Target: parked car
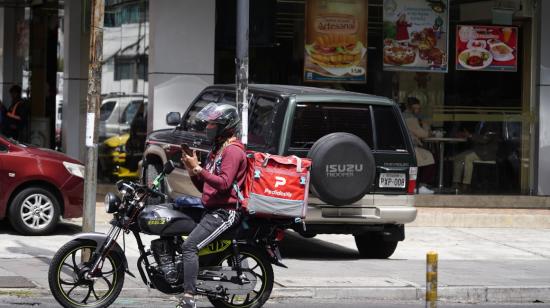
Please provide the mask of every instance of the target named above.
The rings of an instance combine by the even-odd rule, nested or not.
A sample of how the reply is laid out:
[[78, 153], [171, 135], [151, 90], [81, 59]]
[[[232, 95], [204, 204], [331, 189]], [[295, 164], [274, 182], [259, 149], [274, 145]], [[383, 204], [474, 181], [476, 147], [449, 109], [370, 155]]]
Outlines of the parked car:
[[98, 151], [99, 156], [98, 161], [99, 173], [102, 177], [110, 180], [114, 182], [119, 179], [126, 179], [139, 178], [138, 163], [143, 154], [146, 135], [146, 122], [147, 112], [146, 114], [147, 102], [133, 101], [126, 108], [123, 113], [123, 118], [126, 124], [130, 122], [128, 131], [124, 133], [110, 137], [100, 143]]
[[147, 103], [147, 99], [145, 96], [136, 94], [134, 95], [127, 95], [117, 94], [115, 95], [108, 95], [103, 98], [100, 109], [99, 136], [99, 140], [102, 141], [108, 138], [128, 132], [132, 121], [141, 104]]
[[[404, 224], [414, 221], [417, 212], [413, 204], [417, 170], [413, 146], [397, 104], [386, 98], [349, 92], [307, 87], [276, 85], [250, 85], [249, 134], [248, 149], [282, 155], [294, 155], [311, 158], [313, 162], [311, 173], [310, 198], [305, 230], [299, 225], [295, 230], [308, 238], [321, 233], [354, 234], [359, 253], [366, 258], [389, 258], [397, 248], [397, 242], [405, 239]], [[143, 180], [149, 182], [154, 179], [168, 159], [172, 159], [178, 167], [163, 184], [164, 189], [172, 198], [182, 194], [200, 196], [180, 162], [180, 144], [185, 143], [199, 152], [203, 162], [211, 146], [205, 137], [204, 124], [196, 121], [195, 114], [210, 102], [235, 104], [235, 85], [214, 85], [203, 90], [181, 117], [179, 112], [171, 112], [166, 116], [167, 124], [175, 127], [149, 133], [144, 154]]]
[[43, 149], [21, 143], [0, 134], [0, 219], [8, 218], [14, 229], [20, 233], [30, 235], [42, 235], [53, 231], [61, 216], [65, 218], [74, 218], [82, 216], [84, 166], [77, 160], [71, 158], [59, 152], [47, 149]]

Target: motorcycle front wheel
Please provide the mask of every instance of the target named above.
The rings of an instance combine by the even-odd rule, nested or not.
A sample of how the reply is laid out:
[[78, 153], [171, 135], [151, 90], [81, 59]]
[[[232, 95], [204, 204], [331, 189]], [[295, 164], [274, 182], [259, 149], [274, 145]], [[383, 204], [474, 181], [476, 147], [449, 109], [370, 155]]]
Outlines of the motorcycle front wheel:
[[[209, 301], [217, 308], [257, 308], [262, 307], [269, 298], [273, 288], [274, 280], [273, 268], [266, 255], [256, 248], [249, 246], [239, 246], [240, 254], [239, 259], [244, 270], [250, 270], [256, 276], [257, 280], [253, 290], [246, 295], [231, 295], [225, 299], [209, 297]], [[235, 263], [235, 259], [229, 250], [222, 253], [215, 264], [218, 265], [232, 267]]]
[[54, 256], [50, 265], [48, 276], [49, 285], [53, 296], [63, 307], [72, 308], [80, 307], [97, 308], [107, 307], [113, 303], [119, 295], [122, 289], [124, 281], [124, 268], [123, 261], [117, 256], [110, 253], [99, 267], [98, 272], [93, 278], [88, 278], [87, 274], [92, 264], [90, 260], [90, 256], [95, 249], [97, 244], [90, 240], [77, 239], [69, 242], [60, 248]]

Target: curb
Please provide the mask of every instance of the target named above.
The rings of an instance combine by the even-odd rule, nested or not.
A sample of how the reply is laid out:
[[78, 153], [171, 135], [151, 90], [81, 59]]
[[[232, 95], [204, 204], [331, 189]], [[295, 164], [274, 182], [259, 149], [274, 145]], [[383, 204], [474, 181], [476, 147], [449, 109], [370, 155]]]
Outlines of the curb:
[[[466, 287], [438, 287], [438, 301], [445, 302], [476, 303], [505, 303], [550, 302], [550, 286], [470, 286]], [[363, 287], [335, 288], [312, 287], [296, 288], [274, 288], [271, 295], [271, 299], [298, 298], [323, 299], [362, 299], [379, 300], [410, 301], [423, 300], [425, 296], [425, 288], [412, 287]], [[0, 296], [35, 297], [51, 297], [51, 292], [47, 289], [42, 288], [28, 289], [10, 289], [2, 288], [0, 292]], [[174, 295], [167, 295], [154, 290], [149, 290], [145, 288], [124, 288], [119, 297], [124, 298], [167, 298]]]

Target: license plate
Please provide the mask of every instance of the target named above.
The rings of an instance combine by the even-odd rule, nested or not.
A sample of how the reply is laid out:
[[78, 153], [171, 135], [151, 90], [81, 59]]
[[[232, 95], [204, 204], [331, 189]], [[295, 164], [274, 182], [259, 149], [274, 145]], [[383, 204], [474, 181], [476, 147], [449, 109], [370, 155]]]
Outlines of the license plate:
[[382, 173], [380, 174], [379, 183], [379, 187], [382, 188], [405, 188], [406, 186], [406, 178], [405, 174], [401, 173]]

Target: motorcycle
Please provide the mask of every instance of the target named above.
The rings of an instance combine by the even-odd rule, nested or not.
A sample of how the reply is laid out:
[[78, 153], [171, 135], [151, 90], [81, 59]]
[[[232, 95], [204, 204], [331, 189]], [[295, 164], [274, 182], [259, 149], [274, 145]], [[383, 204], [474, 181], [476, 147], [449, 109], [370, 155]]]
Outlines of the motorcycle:
[[[48, 276], [50, 290], [57, 301], [64, 307], [107, 307], [115, 301], [122, 291], [125, 275], [135, 276], [129, 269], [125, 253], [117, 241], [118, 235], [134, 234], [140, 255], [137, 261], [139, 275], [147, 287], [168, 294], [183, 293], [183, 272], [182, 245], [195, 223], [172, 203], [161, 203], [169, 198], [159, 190], [160, 183], [175, 167], [170, 160], [153, 182], [152, 187], [125, 180], [116, 183], [120, 196], [109, 192], [105, 197], [106, 213], [114, 214], [108, 234], [96, 233], [81, 233], [59, 249], [51, 261]], [[216, 307], [261, 307], [268, 300], [274, 284], [273, 264], [287, 268], [281, 261], [278, 245], [284, 235], [284, 231], [292, 222], [282, 220], [258, 218], [243, 212], [241, 222], [238, 226], [228, 230], [216, 240], [199, 251], [199, 269], [196, 288], [197, 295], [205, 296]], [[158, 236], [148, 247], [143, 244], [140, 233]]]

